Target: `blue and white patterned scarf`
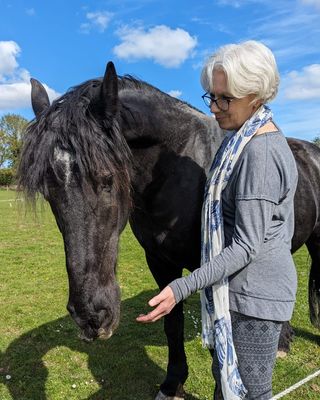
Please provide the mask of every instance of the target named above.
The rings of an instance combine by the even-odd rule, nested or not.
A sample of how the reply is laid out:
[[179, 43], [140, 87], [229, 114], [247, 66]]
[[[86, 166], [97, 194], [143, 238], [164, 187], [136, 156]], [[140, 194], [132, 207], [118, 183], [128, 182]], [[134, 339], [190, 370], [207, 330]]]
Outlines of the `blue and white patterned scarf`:
[[[234, 166], [245, 146], [260, 128], [272, 119], [272, 113], [270, 109], [263, 105], [244, 124], [237, 132], [229, 132], [220, 147], [214, 159], [206, 185], [202, 214], [202, 232], [201, 265], [209, 262], [224, 249], [224, 235], [221, 194], [228, 182]], [[228, 277], [201, 291], [202, 329], [202, 338], [203, 346], [213, 349], [217, 352], [220, 370], [222, 391], [224, 399], [233, 400], [243, 399], [247, 391], [242, 382], [238, 368], [238, 363], [233, 343], [230, 312], [229, 311], [229, 292]]]

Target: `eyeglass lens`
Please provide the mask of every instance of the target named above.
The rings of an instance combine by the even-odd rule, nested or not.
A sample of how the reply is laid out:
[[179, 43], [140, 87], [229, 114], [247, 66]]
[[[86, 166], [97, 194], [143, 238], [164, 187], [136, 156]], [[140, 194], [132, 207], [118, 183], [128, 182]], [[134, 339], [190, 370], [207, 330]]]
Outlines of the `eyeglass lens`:
[[226, 99], [220, 98], [216, 99], [208, 94], [203, 96], [203, 99], [206, 105], [210, 108], [213, 102], [221, 111], [227, 111], [229, 107], [229, 101]]

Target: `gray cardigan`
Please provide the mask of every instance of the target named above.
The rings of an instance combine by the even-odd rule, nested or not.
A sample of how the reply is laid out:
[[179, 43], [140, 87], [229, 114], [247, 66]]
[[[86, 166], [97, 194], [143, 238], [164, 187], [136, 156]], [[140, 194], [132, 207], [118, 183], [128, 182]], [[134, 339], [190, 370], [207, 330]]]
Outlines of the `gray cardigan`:
[[296, 271], [290, 251], [294, 227], [294, 213], [293, 200], [298, 178], [295, 160], [285, 138], [281, 132], [272, 132], [255, 136], [245, 147], [236, 164], [222, 196], [225, 248], [210, 262], [203, 265], [188, 276], [175, 280], [169, 285], [173, 290], [176, 302], [180, 302], [194, 292], [211, 285], [225, 277], [229, 277], [229, 294], [230, 310], [258, 318], [279, 321], [285, 321], [291, 318], [295, 300], [297, 282]]

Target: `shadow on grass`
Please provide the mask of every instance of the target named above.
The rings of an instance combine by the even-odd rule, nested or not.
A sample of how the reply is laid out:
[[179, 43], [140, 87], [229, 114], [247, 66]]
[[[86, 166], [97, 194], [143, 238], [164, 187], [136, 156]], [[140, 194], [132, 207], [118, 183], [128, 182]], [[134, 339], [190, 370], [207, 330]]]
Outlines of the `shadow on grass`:
[[310, 342], [313, 342], [320, 346], [320, 331], [319, 334], [314, 334], [305, 330], [294, 326], [294, 330], [295, 336], [300, 337]]
[[[166, 340], [161, 323], [146, 325], [135, 323], [135, 317], [144, 309], [149, 299], [155, 295], [155, 291], [146, 291], [122, 302], [122, 313], [120, 326], [114, 336], [107, 341], [98, 341], [88, 344], [77, 338], [78, 331], [74, 323], [68, 315], [42, 325], [24, 334], [10, 344], [5, 352], [1, 354], [1, 361], [0, 366], [5, 373], [12, 375], [12, 379], [6, 381], [3, 376], [2, 382], [6, 384], [13, 400], [47, 400], [45, 386], [49, 371], [43, 359], [46, 353], [58, 347], [63, 346], [74, 351], [88, 354], [88, 368], [100, 387], [95, 393], [89, 396], [86, 400], [118, 400], [153, 399], [165, 375], [165, 371], [152, 361], [148, 355], [145, 346], [166, 346]], [[55, 367], [59, 374], [62, 390], [64, 385], [63, 380], [67, 375], [66, 385], [70, 385], [70, 379], [75, 381], [79, 387], [76, 377], [68, 376], [68, 361], [64, 354], [63, 357], [55, 362]], [[187, 395], [185, 400], [199, 400], [191, 395]], [[69, 374], [74, 374], [74, 366]], [[78, 399], [85, 400], [84, 396]], [[59, 371], [59, 367], [65, 371]]]

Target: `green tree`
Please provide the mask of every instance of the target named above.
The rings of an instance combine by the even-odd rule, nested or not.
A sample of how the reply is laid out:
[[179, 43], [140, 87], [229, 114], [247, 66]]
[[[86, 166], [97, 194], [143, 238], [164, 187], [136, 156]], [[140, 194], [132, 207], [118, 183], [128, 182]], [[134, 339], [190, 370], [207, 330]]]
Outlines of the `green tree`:
[[7, 138], [4, 132], [5, 131], [0, 130], [0, 168], [2, 168], [8, 158], [8, 153]]
[[21, 149], [23, 133], [28, 123], [28, 120], [21, 116], [16, 114], [6, 114], [0, 118], [0, 167], [3, 167], [5, 165], [15, 170], [16, 169]]
[[320, 147], [320, 134], [316, 136], [312, 141], [313, 143]]

